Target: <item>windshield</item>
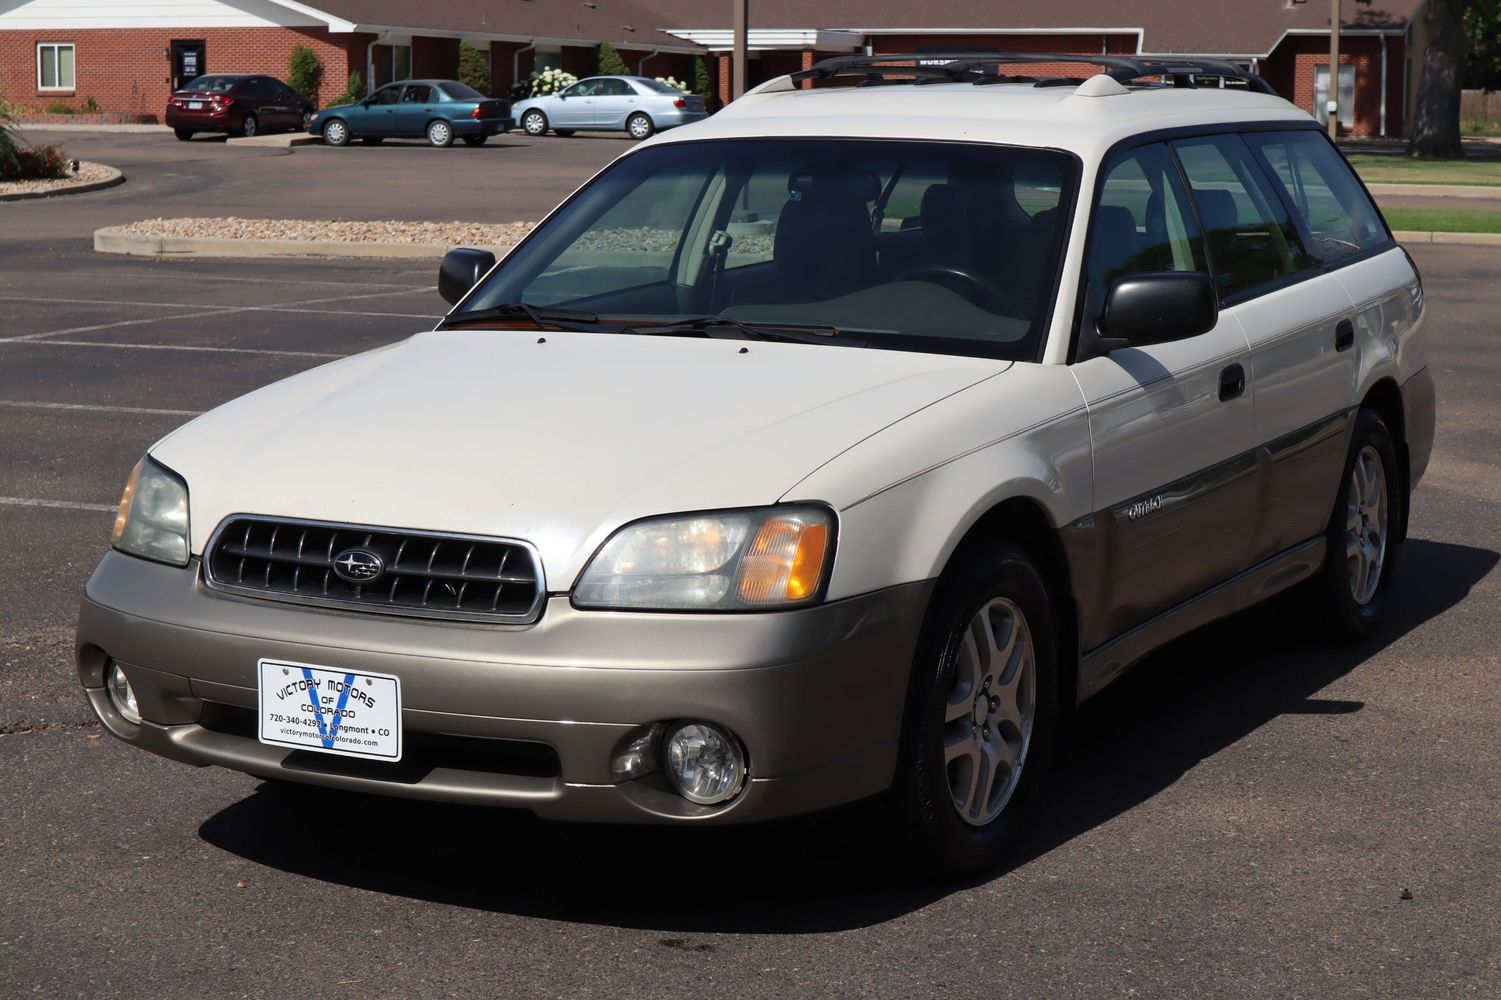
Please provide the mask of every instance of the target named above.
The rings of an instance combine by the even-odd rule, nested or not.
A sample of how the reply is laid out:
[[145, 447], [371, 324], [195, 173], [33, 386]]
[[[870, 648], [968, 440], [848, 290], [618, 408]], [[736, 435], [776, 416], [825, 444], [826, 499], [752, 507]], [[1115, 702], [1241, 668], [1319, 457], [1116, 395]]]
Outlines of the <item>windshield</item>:
[[459, 82], [447, 81], [441, 85], [442, 90], [453, 100], [485, 100], [485, 96], [473, 88]]
[[659, 94], [677, 94], [682, 92], [675, 88], [655, 79], [638, 78], [633, 81], [639, 86]]
[[1017, 359], [1036, 358], [1051, 305], [1076, 180], [1076, 159], [1056, 151], [992, 145], [894, 140], [756, 139], [690, 142], [651, 147], [624, 158], [579, 193], [518, 249], [449, 319], [514, 303], [597, 314], [602, 324], [611, 320], [667, 322], [709, 317], [737, 323], [829, 328], [826, 343]]
[[184, 91], [225, 93], [229, 91], [246, 78], [239, 76], [208, 75], [196, 78], [183, 87]]

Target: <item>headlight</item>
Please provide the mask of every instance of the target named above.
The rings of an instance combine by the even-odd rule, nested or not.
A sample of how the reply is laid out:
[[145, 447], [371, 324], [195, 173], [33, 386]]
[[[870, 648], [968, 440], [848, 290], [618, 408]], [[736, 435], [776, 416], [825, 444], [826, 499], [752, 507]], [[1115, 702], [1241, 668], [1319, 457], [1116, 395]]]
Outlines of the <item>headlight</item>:
[[670, 516], [634, 523], [615, 533], [591, 560], [573, 594], [577, 607], [660, 610], [769, 610], [808, 605], [818, 599], [827, 575], [833, 548], [834, 516], [826, 507], [799, 506]]
[[156, 463], [149, 456], [142, 459], [132, 471], [121, 499], [112, 537], [112, 546], [123, 552], [172, 565], [185, 566], [189, 560], [189, 522], [187, 485], [180, 477]]

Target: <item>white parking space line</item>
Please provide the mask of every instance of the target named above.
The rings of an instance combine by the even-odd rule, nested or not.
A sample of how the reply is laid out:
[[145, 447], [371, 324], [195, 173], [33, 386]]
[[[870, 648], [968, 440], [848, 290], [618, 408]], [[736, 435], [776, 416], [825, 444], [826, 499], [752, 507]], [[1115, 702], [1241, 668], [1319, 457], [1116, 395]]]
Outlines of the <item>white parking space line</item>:
[[186, 416], [199, 416], [203, 411], [118, 406], [51, 402], [41, 402], [10, 400], [0, 400], [0, 406], [33, 409], [60, 410], [155, 415]]
[[0, 505], [53, 508], [112, 513], [118, 511], [118, 505], [106, 504], [96, 504], [66, 501], [10, 497], [0, 497]]
[[248, 311], [243, 308], [225, 308], [201, 312], [151, 317], [82, 326], [0, 339], [0, 343], [21, 343], [42, 341], [48, 338], [132, 326], [226, 315]]
[[48, 304], [118, 306], [151, 308], [156, 307], [190, 309], [221, 308], [254, 309], [274, 309], [347, 301], [355, 299], [387, 297], [408, 293], [437, 291], [435, 285], [399, 286], [386, 291], [354, 294], [292, 301], [279, 305], [262, 305], [235, 307], [216, 307], [208, 303], [165, 302], [161, 301], [148, 302], [114, 299], [84, 299], [80, 298], [0, 295], [0, 301], [9, 301]]
[[349, 356], [345, 354], [267, 349], [216, 347], [190, 345], [122, 343], [77, 341], [43, 340], [22, 341], [14, 340], [0, 340], [0, 345], [11, 343], [21, 343], [25, 346], [92, 348], [131, 350], [155, 350], [218, 353], [335, 359]]

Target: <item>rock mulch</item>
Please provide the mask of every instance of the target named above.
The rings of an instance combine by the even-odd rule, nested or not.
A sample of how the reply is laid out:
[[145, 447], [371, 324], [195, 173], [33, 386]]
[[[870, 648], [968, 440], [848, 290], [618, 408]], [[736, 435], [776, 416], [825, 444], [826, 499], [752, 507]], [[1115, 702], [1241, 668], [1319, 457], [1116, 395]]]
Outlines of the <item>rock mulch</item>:
[[445, 244], [452, 246], [510, 246], [519, 241], [535, 225], [529, 221], [499, 224], [380, 221], [246, 219], [233, 217], [205, 218], [148, 219], [120, 227], [118, 231], [137, 235], [171, 237], [316, 241], [334, 241], [352, 243]]
[[46, 193], [64, 193], [68, 188], [105, 181], [115, 175], [114, 169], [102, 164], [84, 161], [80, 165], [78, 172], [62, 179], [9, 181], [0, 182], [0, 196], [25, 193], [37, 194]]

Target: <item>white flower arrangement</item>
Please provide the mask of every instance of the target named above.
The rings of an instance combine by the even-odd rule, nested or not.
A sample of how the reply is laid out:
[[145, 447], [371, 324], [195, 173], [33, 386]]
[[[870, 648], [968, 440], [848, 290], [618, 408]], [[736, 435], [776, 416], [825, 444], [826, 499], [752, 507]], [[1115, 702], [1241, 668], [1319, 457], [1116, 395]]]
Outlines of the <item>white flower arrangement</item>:
[[542, 71], [531, 73], [531, 79], [530, 96], [549, 96], [560, 92], [578, 81], [578, 77], [573, 74], [558, 68], [549, 68]]
[[655, 81], [670, 87], [682, 93], [686, 94], [691, 92], [690, 86], [670, 76], [665, 77], [656, 77]]

